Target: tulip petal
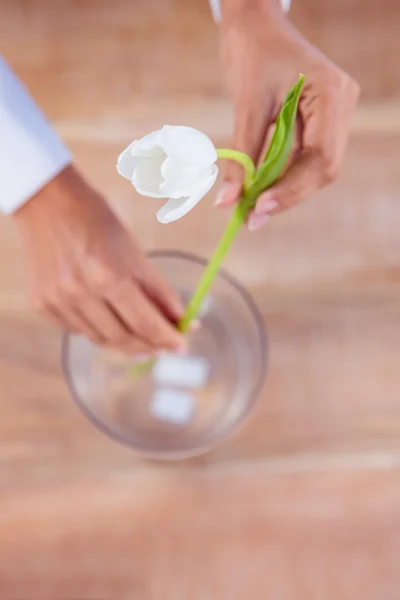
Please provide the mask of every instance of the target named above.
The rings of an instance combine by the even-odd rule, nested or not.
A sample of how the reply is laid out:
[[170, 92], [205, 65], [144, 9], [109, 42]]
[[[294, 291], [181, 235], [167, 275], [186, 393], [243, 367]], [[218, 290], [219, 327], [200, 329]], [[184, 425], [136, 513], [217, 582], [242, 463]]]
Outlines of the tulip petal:
[[164, 180], [160, 187], [165, 196], [176, 199], [189, 196], [193, 193], [199, 184], [210, 176], [213, 172], [212, 166], [208, 166], [203, 168], [186, 164], [173, 158], [168, 157], [164, 162], [161, 168], [161, 172]]
[[202, 167], [209, 166], [216, 162], [217, 158], [217, 152], [211, 140], [203, 133], [193, 128], [184, 126], [171, 126], [165, 125], [160, 131], [160, 142], [167, 156], [178, 160], [183, 163], [202, 168]]
[[160, 186], [163, 181], [163, 178], [161, 174], [161, 166], [165, 159], [165, 154], [149, 158], [145, 158], [139, 159], [139, 162], [135, 168], [133, 173], [132, 182], [137, 192], [142, 195], [149, 197], [160, 198], [166, 198], [165, 194], [160, 191]]
[[161, 129], [146, 135], [139, 140], [133, 141], [130, 147], [132, 156], [136, 157], [145, 158], [149, 158], [160, 155], [164, 154], [161, 141]]
[[117, 170], [120, 175], [127, 179], [131, 181], [132, 179], [134, 170], [138, 162], [138, 159], [132, 156], [131, 149], [134, 143], [133, 141], [119, 156], [117, 162]]
[[195, 165], [191, 165], [182, 162], [174, 158], [167, 157], [165, 161], [162, 166], [162, 174], [166, 182], [170, 182], [172, 183], [177, 182], [196, 181], [199, 177], [201, 173], [201, 168]]
[[170, 223], [182, 217], [198, 204], [199, 201], [207, 194], [214, 184], [217, 178], [218, 172], [216, 165], [213, 165], [213, 174], [200, 183], [189, 197], [177, 198], [172, 198], [158, 211], [157, 216], [160, 223]]

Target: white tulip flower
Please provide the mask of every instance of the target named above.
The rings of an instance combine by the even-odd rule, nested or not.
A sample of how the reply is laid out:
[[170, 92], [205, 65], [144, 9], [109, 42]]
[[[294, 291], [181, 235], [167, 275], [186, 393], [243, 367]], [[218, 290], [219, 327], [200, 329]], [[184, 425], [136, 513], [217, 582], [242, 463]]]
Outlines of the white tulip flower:
[[217, 161], [217, 152], [211, 140], [203, 133], [193, 128], [184, 126], [170, 126], [166, 125], [161, 129], [149, 134], [140, 139], [131, 143], [121, 154], [118, 159], [117, 168], [119, 174], [131, 181], [138, 193], [145, 196], [155, 198], [169, 198], [168, 202], [158, 211], [157, 218], [162, 223], [168, 223], [177, 220], [189, 212], [205, 196], [215, 183], [218, 174]]

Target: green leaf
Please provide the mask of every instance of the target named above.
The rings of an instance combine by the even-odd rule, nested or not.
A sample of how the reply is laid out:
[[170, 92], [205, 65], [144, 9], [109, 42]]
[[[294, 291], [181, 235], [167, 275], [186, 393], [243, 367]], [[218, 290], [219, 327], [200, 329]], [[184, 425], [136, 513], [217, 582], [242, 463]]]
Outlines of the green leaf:
[[304, 83], [304, 76], [300, 75], [298, 82], [290, 89], [283, 103], [282, 108], [277, 118], [275, 131], [263, 162], [256, 173], [255, 182], [252, 188], [258, 194], [270, 187], [280, 176], [284, 169], [288, 161], [293, 143], [298, 105], [300, 96]]

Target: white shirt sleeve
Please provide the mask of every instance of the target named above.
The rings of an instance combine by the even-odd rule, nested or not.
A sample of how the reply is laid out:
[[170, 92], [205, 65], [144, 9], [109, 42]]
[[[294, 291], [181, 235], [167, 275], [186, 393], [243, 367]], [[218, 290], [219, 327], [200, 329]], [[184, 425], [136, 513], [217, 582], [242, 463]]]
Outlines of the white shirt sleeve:
[[0, 212], [9, 214], [14, 212], [60, 172], [70, 163], [72, 158], [70, 154], [26, 90], [7, 64], [0, 55]]
[[[222, 15], [221, 0], [209, 0], [214, 20], [219, 24], [222, 20]], [[284, 11], [286, 12], [290, 9], [291, 1], [292, 0], [281, 0], [281, 4]]]

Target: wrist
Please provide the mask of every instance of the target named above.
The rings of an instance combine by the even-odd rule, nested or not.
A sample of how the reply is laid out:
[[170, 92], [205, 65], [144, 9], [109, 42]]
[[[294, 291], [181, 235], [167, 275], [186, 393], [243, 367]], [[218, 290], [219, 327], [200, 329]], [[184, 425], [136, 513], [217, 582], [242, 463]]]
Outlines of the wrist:
[[80, 193], [80, 189], [88, 186], [73, 165], [69, 165], [58, 174], [25, 203], [12, 215], [17, 224], [22, 227], [33, 219], [37, 215], [45, 212], [49, 214], [55, 211], [59, 211], [75, 202], [85, 195]]
[[268, 23], [268, 21], [283, 16], [282, 0], [221, 0], [223, 19], [223, 23], [241, 21], [249, 19], [247, 18], [255, 17], [258, 19], [262, 19], [264, 23]]

